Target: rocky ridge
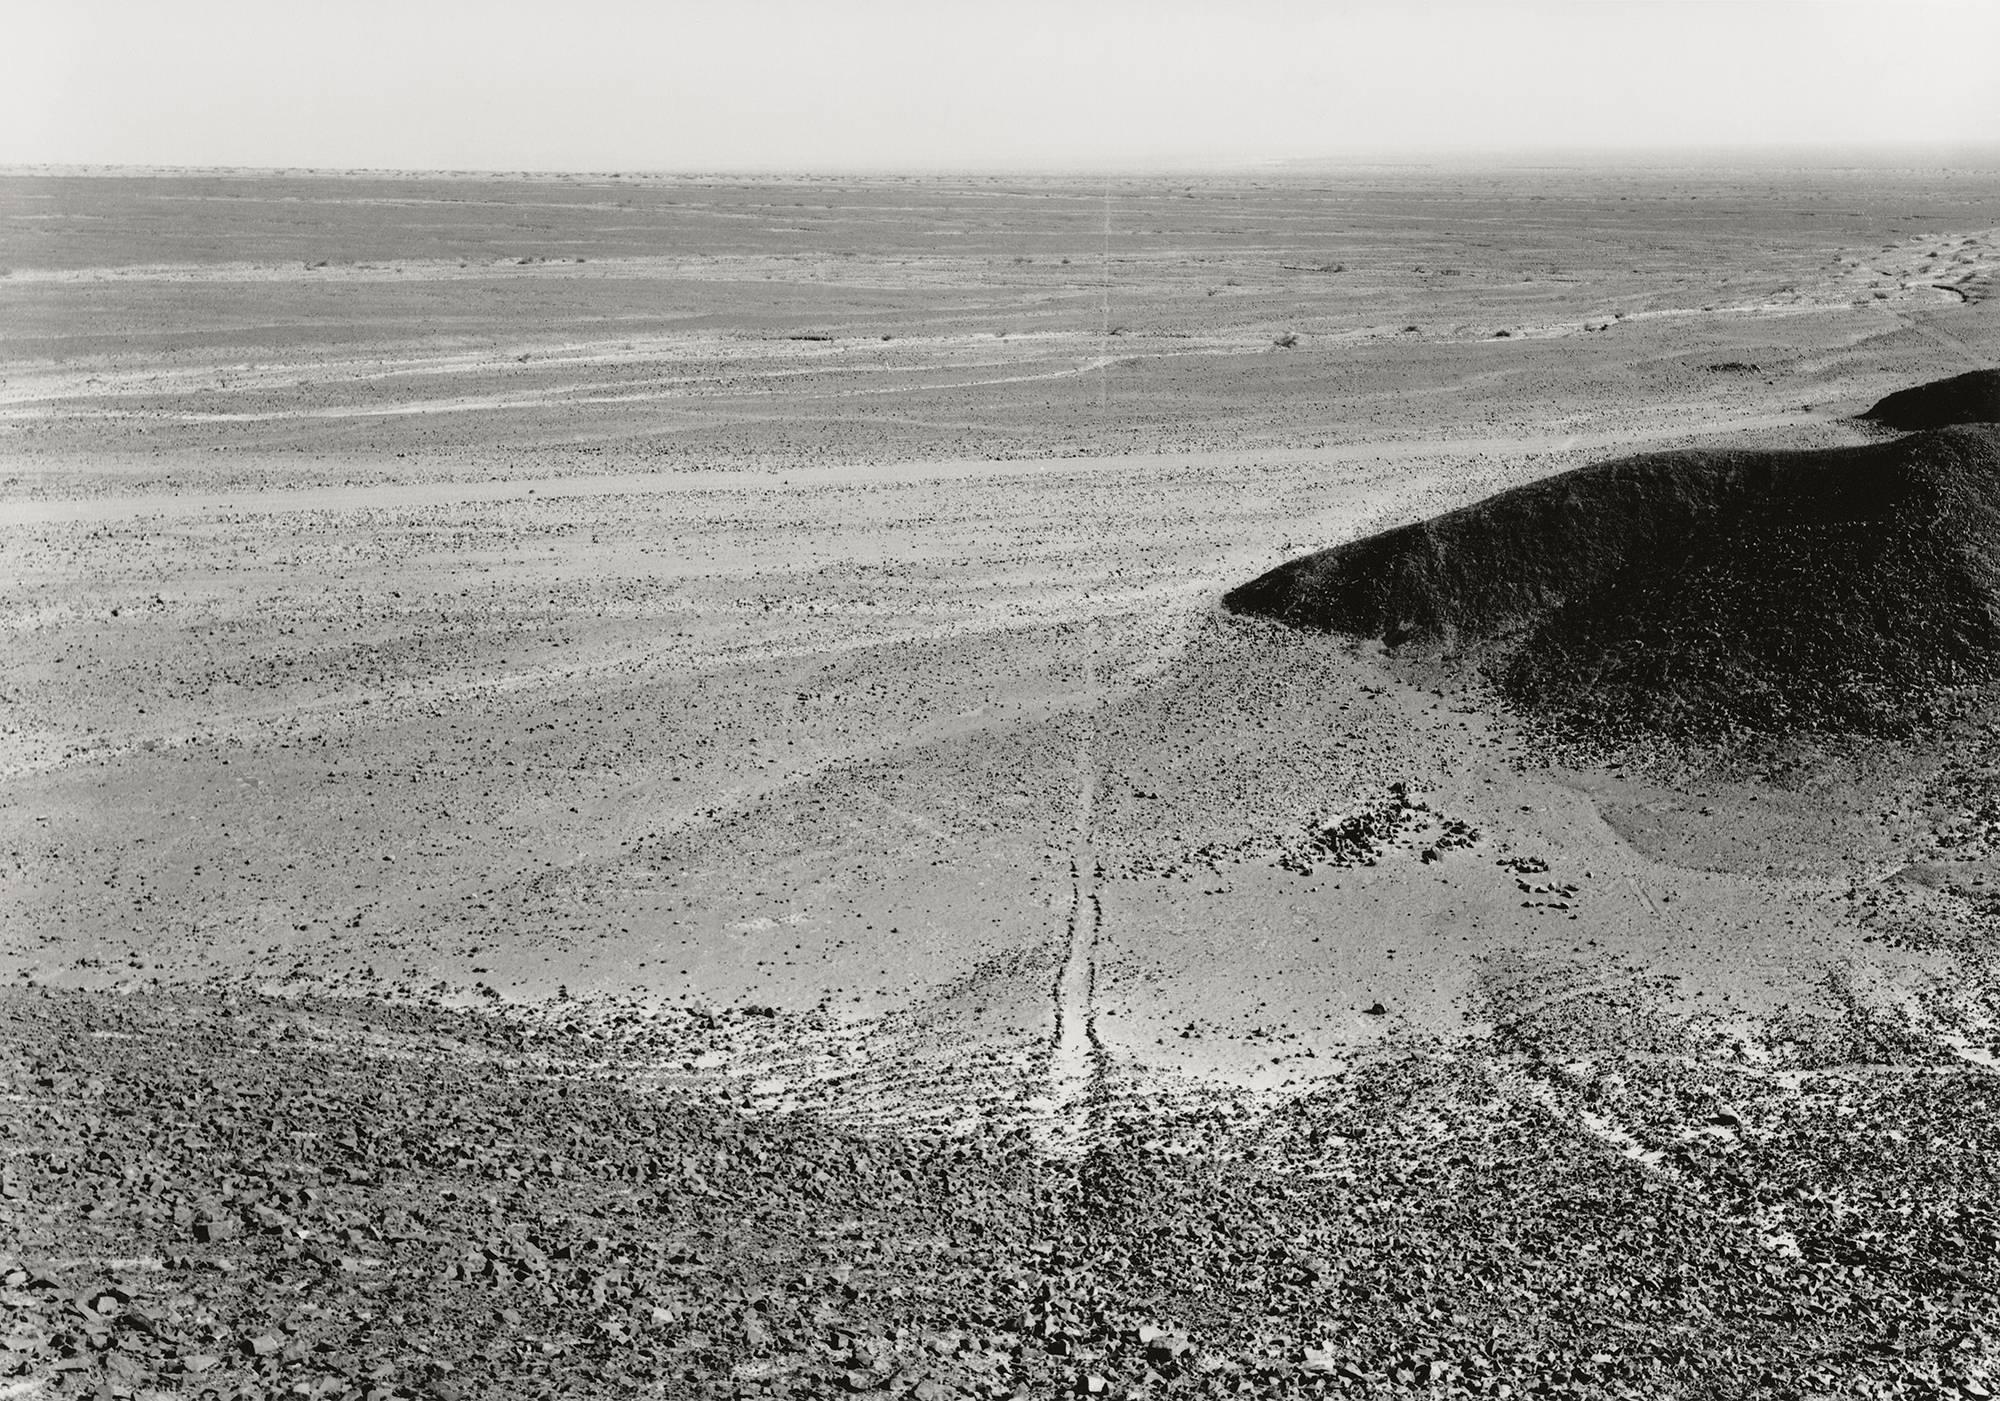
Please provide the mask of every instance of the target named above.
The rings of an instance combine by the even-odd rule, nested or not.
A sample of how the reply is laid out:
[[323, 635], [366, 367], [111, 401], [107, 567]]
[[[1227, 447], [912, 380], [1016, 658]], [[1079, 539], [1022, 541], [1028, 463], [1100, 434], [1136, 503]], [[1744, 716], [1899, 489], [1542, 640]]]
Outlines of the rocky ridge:
[[1298, 626], [1380, 639], [1398, 659], [1478, 672], [1523, 713], [1579, 731], [1620, 738], [1651, 734], [1694, 740], [1809, 732], [1903, 735], [1929, 728], [2000, 671], [2000, 521], [1990, 505], [2000, 491], [2000, 428], [1978, 425], [1937, 429], [1878, 444], [1842, 449], [1662, 453], [1607, 462], [1516, 488], [1460, 510], [1291, 561], [1226, 595], [1227, 608]]

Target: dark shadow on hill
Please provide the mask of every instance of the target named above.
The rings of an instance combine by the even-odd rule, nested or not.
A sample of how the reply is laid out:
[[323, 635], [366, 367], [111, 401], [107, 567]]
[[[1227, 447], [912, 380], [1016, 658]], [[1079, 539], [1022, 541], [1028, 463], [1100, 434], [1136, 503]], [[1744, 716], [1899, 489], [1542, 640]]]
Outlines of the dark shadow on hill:
[[1616, 741], [1651, 735], [1697, 742], [1822, 733], [1913, 735], [1960, 708], [2000, 673], [2000, 427], [1954, 426], [1864, 447], [1815, 451], [1671, 452], [1610, 461], [1505, 492], [1464, 509], [1289, 562], [1226, 595], [1225, 607], [1301, 627], [1378, 638], [1403, 662], [1450, 664], [1483, 675], [1518, 709], [1572, 733]]
[[2000, 369], [1982, 369], [1898, 391], [1883, 398], [1858, 417], [1900, 431], [1918, 431], [1961, 424], [2000, 422]]

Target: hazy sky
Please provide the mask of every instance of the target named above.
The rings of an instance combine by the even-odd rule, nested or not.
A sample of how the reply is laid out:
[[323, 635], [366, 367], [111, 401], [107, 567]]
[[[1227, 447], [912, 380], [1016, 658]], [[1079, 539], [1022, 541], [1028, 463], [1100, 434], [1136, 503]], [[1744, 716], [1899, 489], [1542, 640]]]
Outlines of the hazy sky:
[[536, 0], [15, 0], [0, 55], [0, 162], [616, 169], [853, 168], [1267, 160], [1387, 148], [2000, 142], [2000, 0], [1489, 0], [1479, 3], [1204, 0]]

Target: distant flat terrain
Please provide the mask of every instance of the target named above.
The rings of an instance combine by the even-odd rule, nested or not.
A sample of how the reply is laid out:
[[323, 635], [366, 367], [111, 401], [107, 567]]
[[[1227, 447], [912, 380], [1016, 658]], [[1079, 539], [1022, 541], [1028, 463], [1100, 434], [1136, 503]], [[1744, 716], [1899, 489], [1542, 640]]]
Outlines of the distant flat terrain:
[[317, 472], [496, 475], [648, 467], [1123, 454], [1441, 440], [1705, 432], [1968, 367], [1984, 353], [1960, 335], [1993, 287], [2000, 208], [1994, 177], [1874, 174], [1451, 173], [1385, 169], [1336, 178], [727, 180], [240, 177], [0, 179], [5, 441], [24, 490], [74, 491], [114, 467], [127, 482], [160, 452], [228, 450], [220, 459], [178, 460], [163, 480], [249, 476], [275, 453], [285, 482]]

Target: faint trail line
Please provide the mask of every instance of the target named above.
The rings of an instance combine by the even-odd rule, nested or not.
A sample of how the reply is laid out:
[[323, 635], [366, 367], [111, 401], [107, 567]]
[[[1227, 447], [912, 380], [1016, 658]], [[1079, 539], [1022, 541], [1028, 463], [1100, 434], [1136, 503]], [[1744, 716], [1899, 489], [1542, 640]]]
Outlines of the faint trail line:
[[[1647, 1173], [1673, 1183], [1707, 1207], [1716, 1220], [1734, 1229], [1761, 1249], [1779, 1257], [1799, 1258], [1798, 1241], [1785, 1224], [1789, 1202], [1745, 1211], [1732, 1210], [1729, 1202], [1717, 1199], [1705, 1184], [1668, 1161], [1666, 1149], [1649, 1148], [1600, 1105], [1596, 1112], [1574, 1103], [1577, 1086], [1564, 1087], [1535, 1075], [1515, 1080], [1525, 1098], [1544, 1107], [1556, 1120], [1570, 1124], [1609, 1151], [1633, 1163]], [[1725, 1135], [1734, 1142], [1734, 1133]]]
[[[1985, 369], [1988, 363], [1962, 341], [1942, 330], [1935, 327], [1915, 313], [1898, 313], [1898, 319], [1919, 335], [1944, 349], [1974, 368]], [[1964, 301], [1964, 293], [1960, 292], [1961, 300]]]
[[[1076, 715], [1080, 725], [1075, 744], [1076, 797], [1069, 855], [1071, 890], [1064, 958], [1052, 987], [1053, 1026], [1047, 1066], [1052, 1135], [1067, 1139], [1088, 1128], [1090, 1119], [1104, 1100], [1108, 1063], [1097, 1027], [1095, 951], [1103, 918], [1097, 883], [1101, 874], [1095, 848], [1096, 769], [1093, 743], [1102, 691], [1097, 669], [1098, 629], [1094, 619], [1082, 628], [1086, 703]], [[1107, 415], [1110, 354], [1110, 293], [1111, 175], [1104, 175], [1100, 281], [1101, 288], [1100, 351], [1097, 361], [1100, 425]]]
[[1652, 898], [1640, 884], [1636, 877], [1627, 874], [1624, 881], [1632, 891], [1645, 905], [1650, 914], [1657, 918], [1659, 914], [1658, 908]]
[[1103, 189], [1103, 222], [1100, 270], [1102, 296], [1100, 336], [1100, 354], [1097, 364], [1100, 392], [1100, 420], [1108, 407], [1108, 368], [1110, 361], [1109, 341], [1110, 329], [1110, 290], [1109, 249], [1111, 230], [1111, 180], [1107, 173]]
[[1049, 1056], [1049, 1094], [1058, 1132], [1084, 1127], [1077, 1115], [1090, 1115], [1102, 1100], [1109, 1063], [1098, 1031], [1096, 999], [1096, 945], [1103, 920], [1098, 887], [1100, 872], [1095, 846], [1096, 770], [1093, 741], [1101, 690], [1096, 668], [1097, 630], [1093, 623], [1085, 631], [1086, 690], [1092, 701], [1077, 714], [1082, 724], [1075, 746], [1076, 796], [1069, 862], [1071, 887], [1065, 956], [1052, 989], [1054, 1024]]

